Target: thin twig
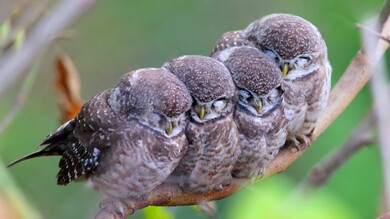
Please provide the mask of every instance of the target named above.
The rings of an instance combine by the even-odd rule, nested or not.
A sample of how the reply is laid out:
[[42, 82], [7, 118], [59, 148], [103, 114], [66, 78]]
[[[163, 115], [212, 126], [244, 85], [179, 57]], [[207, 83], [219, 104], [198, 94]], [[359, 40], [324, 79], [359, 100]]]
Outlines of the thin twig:
[[[31, 7], [33, 11], [29, 13], [28, 12], [29, 16], [24, 16], [24, 20], [29, 20], [29, 22], [25, 22], [26, 24], [16, 28], [12, 28], [10, 32], [6, 31], [4, 32], [7, 43], [2, 44], [0, 39], [0, 47], [3, 51], [5, 46], [7, 48], [6, 44], [11, 44], [14, 51], [19, 51], [24, 42], [25, 34], [28, 30], [30, 25], [37, 20], [39, 16], [43, 13], [43, 9], [44, 5], [38, 3], [38, 6]], [[37, 61], [28, 75], [25, 79], [17, 96], [14, 104], [10, 111], [0, 123], [0, 135], [9, 125], [20, 110], [25, 102], [32, 87], [36, 74], [36, 69], [39, 64], [39, 61]]]
[[23, 73], [25, 74], [27, 69], [35, 59], [36, 54], [43, 48], [49, 44], [58, 33], [62, 31], [83, 14], [94, 4], [95, 0], [64, 0], [47, 16], [41, 21], [33, 31], [27, 42], [23, 46], [20, 51], [23, 52], [16, 52], [5, 57], [0, 64], [0, 98], [16, 78]]
[[[25, 32], [29, 32], [29, 31], [33, 26], [44, 14], [48, 7], [46, 1], [36, 2], [36, 3], [32, 4], [32, 2], [26, 3], [20, 6], [18, 12], [11, 15], [7, 20], [10, 24], [12, 20], [12, 28], [5, 38], [0, 40], [0, 48], [4, 48], [8, 45], [12, 45], [14, 41], [17, 36], [21, 31]], [[15, 18], [18, 20], [14, 23]]]
[[310, 188], [322, 186], [332, 176], [335, 171], [345, 163], [348, 159], [350, 157], [358, 151], [364, 146], [374, 143], [376, 138], [373, 133], [373, 129], [375, 128], [376, 124], [375, 111], [371, 110], [362, 121], [356, 129], [349, 137], [347, 141], [340, 147], [334, 151], [322, 162], [313, 168], [308, 177], [302, 184], [304, 188]]
[[16, 98], [14, 105], [6, 116], [0, 123], [0, 136], [3, 132], [8, 126], [9, 125], [20, 110], [24, 104], [29, 94], [36, 75], [36, 72], [34, 68], [28, 75], [25, 79], [21, 88]]
[[[384, 177], [385, 196], [386, 210], [390, 210], [390, 151], [390, 113], [390, 84], [388, 80], [385, 66], [383, 62], [376, 68], [376, 72], [373, 76], [371, 82], [371, 90], [373, 95], [374, 101], [375, 110], [377, 115], [378, 120], [379, 138], [383, 167]], [[370, 36], [364, 36], [365, 41], [371, 41]], [[368, 46], [372, 43], [367, 42]], [[371, 50], [368, 51], [372, 52]]]
[[387, 42], [388, 43], [390, 43], [390, 39], [387, 37], [383, 36], [378, 32], [371, 29], [362, 24], [358, 24], [360, 23], [356, 24], [356, 26], [360, 29], [369, 33]]
[[[375, 40], [375, 52], [371, 54], [367, 54], [363, 46], [351, 62], [343, 75], [333, 89], [329, 98], [327, 107], [322, 117], [317, 124], [317, 126], [313, 135], [318, 136], [329, 127], [340, 114], [341, 114], [371, 77], [373, 73], [372, 66], [376, 66], [382, 56], [389, 46], [388, 42], [381, 40]], [[390, 9], [390, 1], [387, 0], [382, 9], [380, 18], [380, 22], [384, 22], [378, 24], [378, 30], [381, 36], [390, 36], [390, 21], [388, 21]]]

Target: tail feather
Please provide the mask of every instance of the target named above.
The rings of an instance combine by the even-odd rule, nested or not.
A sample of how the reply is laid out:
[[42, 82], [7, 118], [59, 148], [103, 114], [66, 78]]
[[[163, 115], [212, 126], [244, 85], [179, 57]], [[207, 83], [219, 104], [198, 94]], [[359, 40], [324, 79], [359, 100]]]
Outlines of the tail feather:
[[44, 148], [38, 151], [27, 155], [14, 161], [7, 166], [10, 167], [22, 161], [36, 157], [47, 156], [53, 156], [57, 155], [61, 156], [59, 164], [60, 169], [57, 175], [57, 185], [66, 185], [70, 182], [82, 176], [89, 176], [95, 171], [99, 164], [101, 152], [97, 147], [86, 147], [73, 135], [73, 131], [75, 128], [76, 123], [74, 119], [64, 124], [42, 141], [41, 145], [46, 145]]
[[58, 145], [54, 144], [55, 145], [50, 145], [40, 150], [24, 156], [14, 161], [7, 165], [8, 168], [18, 163], [32, 158], [44, 156], [55, 156], [62, 155], [63, 151], [62, 147], [58, 147]]
[[67, 142], [70, 136], [71, 136], [76, 124], [75, 120], [74, 119], [65, 123], [43, 140], [44, 141], [40, 144], [41, 146], [48, 145], [46, 146], [40, 150], [27, 155], [14, 161], [6, 167], [10, 167], [22, 161], [37, 157], [46, 156], [61, 156], [65, 151], [67, 147]]
[[65, 185], [74, 180], [82, 176], [87, 176], [93, 173], [99, 164], [100, 156], [100, 151], [96, 147], [92, 153], [78, 141], [72, 143], [70, 147], [64, 152], [61, 159], [59, 163], [60, 170], [57, 176], [57, 185]]
[[74, 119], [72, 119], [62, 125], [55, 131], [46, 137], [40, 145], [47, 145], [54, 144], [57, 142], [64, 140], [66, 140], [68, 137], [73, 131], [76, 125], [76, 120]]

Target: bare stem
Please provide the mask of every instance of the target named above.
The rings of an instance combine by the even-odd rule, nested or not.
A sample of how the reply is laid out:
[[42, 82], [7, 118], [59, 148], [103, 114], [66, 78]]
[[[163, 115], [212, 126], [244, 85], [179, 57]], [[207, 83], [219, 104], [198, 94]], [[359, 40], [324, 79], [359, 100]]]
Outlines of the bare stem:
[[371, 29], [367, 27], [362, 24], [357, 24], [356, 26], [360, 29], [369, 33], [389, 43], [390, 43], [390, 39], [387, 37], [383, 36], [379, 33], [378, 32]]
[[30, 36], [20, 50], [20, 52], [15, 52], [6, 56], [0, 63], [0, 98], [17, 77], [23, 74], [26, 74], [26, 69], [32, 64], [35, 59], [36, 54], [38, 54], [40, 50], [49, 44], [53, 40], [56, 35], [70, 25], [74, 21], [82, 15], [92, 6], [95, 0], [64, 0], [46, 17], [42, 19], [42, 20], [33, 31]]
[[[372, 67], [376, 66], [382, 56], [389, 46], [387, 42], [381, 39], [375, 39], [374, 52], [369, 54], [365, 51], [364, 46], [356, 55], [352, 60], [345, 72], [338, 82], [333, 88], [329, 98], [327, 107], [322, 117], [319, 121], [313, 135], [318, 136], [329, 127], [340, 114], [341, 114], [371, 77], [373, 73]], [[390, 28], [389, 13], [390, 1], [387, 1], [382, 9], [380, 19], [379, 27], [378, 31], [381, 36], [390, 36]]]
[[9, 112], [6, 116], [0, 123], [0, 136], [3, 132], [8, 126], [9, 125], [20, 110], [24, 104], [32, 87], [32, 85], [36, 75], [36, 73], [33, 68], [31, 73], [27, 76], [17, 96], [14, 104]]
[[374, 105], [378, 120], [379, 138], [383, 168], [384, 178], [385, 196], [386, 210], [390, 210], [390, 146], [390, 113], [390, 84], [386, 75], [387, 75], [384, 65], [380, 65], [373, 76], [371, 82], [371, 88], [374, 99]]
[[366, 116], [355, 131], [351, 134], [346, 142], [342, 146], [338, 148], [333, 152], [322, 162], [313, 168], [307, 179], [303, 182], [304, 188], [310, 188], [317, 187], [321, 186], [327, 182], [327, 181], [339, 167], [340, 167], [354, 154], [361, 148], [366, 145], [374, 143], [375, 139], [373, 134], [373, 130], [376, 125], [376, 121], [375, 114], [372, 109]]

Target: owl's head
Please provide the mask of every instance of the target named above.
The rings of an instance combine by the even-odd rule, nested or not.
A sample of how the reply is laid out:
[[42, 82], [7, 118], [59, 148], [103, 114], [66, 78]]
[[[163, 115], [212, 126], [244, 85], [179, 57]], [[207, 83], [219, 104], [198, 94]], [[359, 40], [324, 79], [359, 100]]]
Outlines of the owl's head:
[[193, 99], [193, 104], [191, 108], [191, 118], [198, 122], [205, 122], [219, 118], [221, 118], [232, 112], [234, 108], [235, 88], [234, 83], [227, 68], [223, 64], [212, 58], [203, 56], [190, 55], [192, 56], [183, 56], [164, 63], [164, 67], [177, 76], [186, 86], [190, 92]]
[[125, 74], [111, 91], [108, 102], [112, 109], [120, 115], [137, 119], [142, 123], [151, 128], [165, 135], [172, 136], [182, 131], [185, 125], [185, 112], [189, 110], [192, 104], [192, 100], [189, 92], [185, 85], [174, 75], [162, 68], [144, 68]]
[[244, 32], [241, 30], [237, 30], [235, 31], [230, 31], [225, 33], [218, 39], [214, 48], [211, 54], [211, 56], [216, 53], [225, 49], [232, 47], [249, 45], [253, 45], [252, 42], [251, 42], [245, 38]]
[[262, 52], [255, 48], [247, 46], [240, 47], [233, 47], [216, 54], [214, 57], [223, 62], [230, 72], [238, 90], [238, 97], [237, 106], [246, 110], [250, 113], [256, 116], [261, 116], [274, 109], [281, 101], [281, 96], [282, 92], [280, 88], [280, 84], [282, 80], [282, 75], [280, 70], [273, 60]]
[[327, 49], [324, 41], [318, 29], [313, 24], [302, 18], [294, 15], [286, 14], [271, 14], [253, 22], [245, 30], [245, 35], [248, 40], [254, 43], [256, 47], [260, 49], [266, 54], [275, 60], [280, 67], [284, 76], [289, 77], [290, 70], [298, 70], [294, 73], [294, 77], [303, 75], [314, 71], [306, 71], [308, 68], [313, 67], [318, 64], [318, 61], [327, 58]]

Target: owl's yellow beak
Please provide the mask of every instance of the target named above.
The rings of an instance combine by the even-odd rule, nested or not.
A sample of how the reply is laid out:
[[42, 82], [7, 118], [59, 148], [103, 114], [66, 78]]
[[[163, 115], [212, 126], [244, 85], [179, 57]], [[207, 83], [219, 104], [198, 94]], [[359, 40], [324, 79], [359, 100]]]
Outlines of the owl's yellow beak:
[[258, 102], [256, 105], [256, 109], [257, 113], [259, 113], [260, 114], [262, 110], [262, 103], [263, 102], [259, 101]]
[[206, 113], [205, 110], [205, 106], [202, 106], [200, 111], [199, 114], [199, 118], [202, 120], [204, 117]]
[[284, 78], [287, 74], [289, 69], [288, 68], [288, 64], [286, 63], [283, 64], [282, 73], [282, 77]]
[[166, 134], [169, 135], [172, 133], [173, 127], [173, 122], [169, 122], [169, 125], [166, 130]]

